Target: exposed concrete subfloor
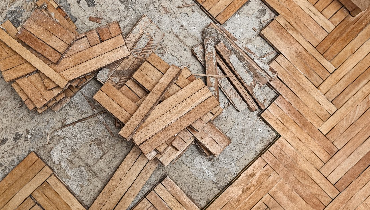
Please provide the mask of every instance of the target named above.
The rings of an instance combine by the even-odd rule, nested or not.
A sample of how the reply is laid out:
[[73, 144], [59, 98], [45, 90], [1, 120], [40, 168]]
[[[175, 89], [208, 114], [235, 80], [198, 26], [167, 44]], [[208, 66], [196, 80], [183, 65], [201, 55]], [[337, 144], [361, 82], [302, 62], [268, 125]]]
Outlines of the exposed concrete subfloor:
[[[92, 81], [76, 95], [68, 105], [59, 112], [48, 111], [40, 115], [27, 109], [9, 84], [0, 78], [0, 179], [4, 178], [30, 151], [35, 151], [55, 172], [66, 184], [84, 205], [90, 206], [131, 148], [132, 144], [123, 140], [119, 135], [112, 116], [101, 112], [105, 110], [91, 98], [101, 86], [96, 80]], [[167, 167], [159, 167], [142, 190], [137, 199], [138, 200], [167, 173], [199, 207], [203, 207], [216, 195], [258, 154], [276, 137], [276, 133], [261, 120], [257, 112], [252, 113], [247, 110], [238, 113], [221, 94], [221, 103], [225, 110], [223, 114], [215, 120], [215, 124], [232, 139], [232, 144], [217, 158], [206, 158], [195, 145], [191, 146], [183, 156]], [[58, 2], [75, 18], [77, 27], [83, 32], [100, 25], [87, 20], [91, 15], [104, 18], [103, 24], [112, 21], [119, 21], [126, 35], [144, 13], [165, 33], [164, 41], [156, 53], [162, 57], [166, 62], [180, 66], [188, 66], [193, 73], [203, 73], [204, 69], [191, 54], [191, 47], [202, 42], [201, 32], [211, 21], [192, 0], [144, 0], [140, 1], [110, 0], [62, 0]], [[275, 51], [258, 35], [259, 31], [274, 18], [274, 14], [259, 0], [251, 0], [223, 26], [237, 38], [240, 47], [251, 49], [247, 53], [253, 57], [264, 69], [268, 69], [267, 63], [276, 55]], [[8, 0], [0, 2], [0, 20], [10, 19], [17, 26], [27, 18], [33, 6], [30, 0]], [[276, 95], [271, 89], [266, 89], [257, 93], [268, 102]], [[82, 119], [82, 122], [73, 123]]]

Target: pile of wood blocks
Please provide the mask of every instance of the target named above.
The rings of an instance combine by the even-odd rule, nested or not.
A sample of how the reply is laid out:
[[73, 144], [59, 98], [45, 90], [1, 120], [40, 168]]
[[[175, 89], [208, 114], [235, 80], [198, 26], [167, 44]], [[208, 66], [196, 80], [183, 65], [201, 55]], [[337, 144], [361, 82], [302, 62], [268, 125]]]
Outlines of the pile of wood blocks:
[[241, 111], [248, 107], [250, 111], [255, 111], [259, 109], [265, 109], [268, 103], [259, 97], [256, 93], [259, 88], [263, 88], [267, 86], [267, 82], [270, 80], [271, 76], [268, 74], [234, 42], [235, 39], [231, 34], [221, 27], [212, 23], [203, 31], [204, 43], [193, 47], [192, 49], [193, 53], [202, 65], [206, 68], [207, 85], [217, 98], [219, 94], [219, 87], [237, 111]]
[[5, 22], [0, 30], [0, 70], [5, 81], [12, 82], [13, 87], [30, 110], [36, 109], [40, 113], [50, 108], [56, 111], [63, 107], [70, 99], [74, 95], [88, 82], [96, 75], [96, 71], [103, 67], [128, 56], [130, 53], [126, 46], [119, 24], [114, 22], [83, 34], [79, 34], [75, 25], [64, 11], [52, 0], [40, 0], [36, 2], [37, 7], [34, 10], [31, 15], [19, 29], [15, 28], [9, 21]]
[[133, 75], [125, 84], [118, 86], [108, 81], [103, 86], [94, 97], [97, 101], [124, 124], [124, 126], [119, 134], [128, 140], [132, 140], [140, 149], [149, 160], [156, 158], [165, 165], [167, 165], [181, 155], [193, 141], [195, 137], [201, 148], [208, 154], [218, 155], [222, 152], [224, 148], [230, 144], [230, 139], [215, 127], [211, 121], [223, 112], [218, 101], [213, 95], [203, 81], [194, 77], [188, 68], [180, 68], [175, 66], [171, 66], [165, 62], [155, 54], [151, 54], [136, 71]]

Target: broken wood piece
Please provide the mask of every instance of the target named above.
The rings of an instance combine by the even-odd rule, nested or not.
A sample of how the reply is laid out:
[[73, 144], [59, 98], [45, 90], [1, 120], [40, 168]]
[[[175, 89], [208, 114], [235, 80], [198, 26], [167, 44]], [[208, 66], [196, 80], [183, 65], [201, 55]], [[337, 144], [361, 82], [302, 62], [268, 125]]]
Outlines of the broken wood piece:
[[[239, 80], [234, 77], [229, 77], [231, 78], [228, 78], [230, 82], [234, 87], [235, 89], [239, 94], [248, 106], [249, 110], [252, 111], [256, 111], [258, 108], [257, 104], [255, 103], [253, 99], [245, 89], [243, 85], [241, 84]], [[217, 62], [220, 67], [221, 70], [226, 74], [234, 74], [219, 56], [217, 56]]]
[[[217, 66], [218, 78], [219, 78], [218, 83], [221, 90], [234, 108], [238, 111], [241, 111], [249, 107], [247, 105], [244, 101], [239, 94], [234, 88], [226, 77], [232, 77], [230, 76], [236, 77], [233, 75], [226, 75], [221, 71], [219, 66]], [[193, 53], [198, 60], [203, 66], [205, 65], [204, 54], [204, 48], [202, 44], [200, 44], [193, 47], [192, 50]], [[212, 75], [200, 74], [192, 74], [195, 76], [210, 76]]]
[[133, 137], [135, 144], [139, 145], [162, 130], [166, 127], [177, 121], [179, 118], [183, 116], [198, 105], [211, 96], [211, 94], [207, 88], [203, 88], [196, 92], [172, 109], [168, 111], [168, 112], [157, 118], [151, 123], [144, 127], [138, 130], [138, 131]]
[[215, 107], [219, 104], [216, 98], [215, 97], [211, 97], [201, 103], [193, 109], [180, 118], [169, 126], [164, 129], [160, 132], [156, 134], [146, 141], [139, 146], [141, 150], [142, 150], [144, 154], [148, 154], [152, 151], [157, 147], [161, 145], [161, 143], [165, 141], [175, 135], [179, 133], [179, 132], [187, 127], [197, 120], [199, 117], [204, 115]]
[[[207, 36], [204, 40], [204, 46], [205, 62], [206, 74], [209, 75], [216, 75], [218, 74], [217, 70], [216, 55], [215, 45], [215, 40], [212, 38], [207, 38]], [[207, 85], [210, 89], [217, 99], [219, 99], [218, 79], [219, 78], [216, 78], [206, 77]]]
[[143, 122], [149, 115], [154, 108], [159, 102], [162, 96], [168, 88], [177, 78], [180, 73], [180, 69], [172, 65], [159, 81], [157, 85], [154, 87], [134, 114], [119, 133], [120, 135], [127, 139], [131, 139], [134, 133]]
[[200, 143], [209, 151], [214, 155], [219, 155], [231, 142], [231, 140], [224, 134], [214, 125], [210, 122], [205, 124], [204, 125], [201, 129], [197, 130], [193, 129], [194, 128], [189, 128], [189, 130]]
[[100, 24], [103, 18], [98, 17], [94, 17], [90, 16], [89, 19], [89, 21], [94, 22]]
[[[226, 65], [242, 86], [246, 89], [250, 96], [252, 96], [253, 99], [256, 103], [261, 109], [265, 109], [266, 108], [262, 102], [260, 102], [254, 94], [253, 86], [252, 88], [250, 85], [246, 84], [245, 80], [242, 78], [235, 68], [231, 59], [231, 51], [229, 51], [226, 47], [223, 42], [220, 42], [220, 43], [216, 45], [216, 49], [220, 56], [222, 58]], [[245, 70], [243, 69], [239, 69], [239, 71]], [[225, 72], [227, 75], [229, 74]]]

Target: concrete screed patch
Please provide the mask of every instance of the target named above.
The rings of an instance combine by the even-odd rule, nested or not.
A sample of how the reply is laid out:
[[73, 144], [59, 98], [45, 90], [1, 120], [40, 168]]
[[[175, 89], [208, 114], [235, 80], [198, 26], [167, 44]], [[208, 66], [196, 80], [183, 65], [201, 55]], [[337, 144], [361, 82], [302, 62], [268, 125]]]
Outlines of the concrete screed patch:
[[[112, 116], [104, 111], [92, 98], [100, 87], [99, 83], [93, 80], [78, 93], [67, 106], [57, 113], [50, 111], [40, 115], [34, 112], [28, 111], [10, 85], [0, 78], [0, 179], [4, 178], [30, 151], [36, 151], [41, 157], [67, 185], [85, 206], [90, 206], [133, 145], [120, 138]], [[193, 144], [180, 159], [166, 167], [160, 166], [155, 172], [137, 197], [136, 202], [167, 173], [199, 207], [203, 207], [215, 196], [276, 137], [276, 133], [261, 120], [257, 112], [252, 113], [247, 110], [238, 113], [227, 101], [221, 93], [220, 101], [225, 110], [223, 114], [215, 120], [215, 124], [232, 139], [232, 144], [217, 158], [207, 158]], [[165, 33], [164, 41], [156, 53], [170, 64], [189, 67], [193, 73], [203, 73], [204, 69], [191, 54], [191, 47], [202, 42], [201, 32], [212, 20], [191, 0], [142, 0], [138, 1], [114, 0], [62, 0], [58, 2], [72, 16], [81, 33], [100, 25], [87, 20], [91, 16], [104, 18], [102, 24], [113, 21], [118, 21], [126, 35], [144, 13]], [[268, 70], [268, 62], [277, 54], [257, 33], [276, 16], [259, 0], [251, 0], [228, 21], [223, 26], [237, 38], [239, 47], [251, 49], [247, 53], [255, 59], [264, 69]], [[32, 10], [34, 3], [30, 0], [8, 0], [0, 2], [1, 21], [8, 19], [18, 26], [26, 19]], [[257, 93], [270, 102], [276, 95], [270, 88]], [[85, 118], [82, 122], [60, 129], [63, 126]]]

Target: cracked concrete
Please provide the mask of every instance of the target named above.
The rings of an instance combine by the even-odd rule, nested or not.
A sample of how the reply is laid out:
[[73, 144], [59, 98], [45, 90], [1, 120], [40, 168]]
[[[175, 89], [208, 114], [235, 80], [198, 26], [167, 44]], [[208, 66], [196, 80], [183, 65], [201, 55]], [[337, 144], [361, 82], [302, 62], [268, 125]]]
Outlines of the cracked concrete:
[[[10, 85], [0, 78], [0, 179], [4, 178], [30, 151], [35, 151], [58, 175], [85, 206], [91, 205], [94, 200], [132, 147], [132, 143], [126, 142], [118, 135], [119, 129], [115, 125], [115, 121], [111, 115], [105, 112], [92, 98], [101, 85], [94, 79], [78, 93], [65, 108], [58, 112], [48, 111], [40, 115], [27, 109]], [[160, 166], [155, 172], [137, 197], [136, 202], [167, 173], [196, 203], [199, 207], [203, 207], [216, 195], [277, 136], [260, 118], [257, 112], [251, 113], [247, 109], [238, 113], [230, 104], [221, 92], [220, 101], [225, 110], [223, 114], [215, 120], [215, 124], [232, 139], [232, 144], [217, 158], [206, 158], [195, 145], [191, 146], [182, 157], [167, 167]], [[191, 68], [192, 73], [204, 73], [204, 69], [191, 54], [191, 47], [202, 42], [202, 31], [211, 21], [192, 0], [119, 0], [60, 0], [59, 2], [72, 17], [81, 33], [100, 25], [89, 21], [89, 15], [103, 18], [102, 24], [112, 21], [118, 21], [126, 35], [144, 13], [164, 32], [165, 36], [160, 48], [156, 52], [168, 63]], [[268, 71], [268, 62], [277, 54], [258, 34], [265, 25], [274, 18], [274, 14], [259, 0], [251, 0], [228, 21], [223, 26], [238, 39], [237, 44], [249, 54], [260, 65]], [[28, 17], [34, 4], [32, 0], [5, 0], [0, 3], [1, 22], [9, 18], [17, 27]], [[276, 97], [271, 90], [259, 90], [259, 96], [270, 99]], [[79, 123], [69, 124], [82, 119]]]

